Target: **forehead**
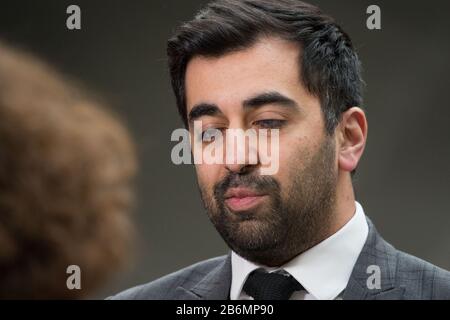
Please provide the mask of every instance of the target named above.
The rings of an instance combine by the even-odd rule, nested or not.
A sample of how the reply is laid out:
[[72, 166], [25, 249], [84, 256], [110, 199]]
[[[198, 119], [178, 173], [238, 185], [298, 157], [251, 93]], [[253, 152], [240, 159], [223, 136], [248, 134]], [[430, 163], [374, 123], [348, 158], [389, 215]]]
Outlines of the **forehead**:
[[195, 56], [188, 64], [186, 72], [186, 98], [188, 113], [194, 104], [205, 102], [215, 103], [220, 106], [234, 105], [257, 93], [265, 91], [277, 91], [288, 96], [301, 93], [299, 66], [300, 60], [300, 48], [296, 43], [276, 38], [262, 38], [249, 48], [224, 55], [219, 57], [211, 57]]

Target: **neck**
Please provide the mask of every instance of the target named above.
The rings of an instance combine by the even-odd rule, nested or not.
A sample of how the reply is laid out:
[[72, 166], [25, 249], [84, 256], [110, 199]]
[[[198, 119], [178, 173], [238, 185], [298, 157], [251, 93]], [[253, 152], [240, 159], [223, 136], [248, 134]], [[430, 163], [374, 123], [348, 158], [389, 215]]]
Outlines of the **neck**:
[[351, 175], [347, 172], [339, 171], [338, 177], [338, 181], [336, 191], [336, 199], [334, 212], [333, 217], [330, 224], [328, 233], [324, 239], [328, 238], [330, 236], [335, 233], [345, 225], [354, 215], [356, 211], [354, 191], [351, 179]]

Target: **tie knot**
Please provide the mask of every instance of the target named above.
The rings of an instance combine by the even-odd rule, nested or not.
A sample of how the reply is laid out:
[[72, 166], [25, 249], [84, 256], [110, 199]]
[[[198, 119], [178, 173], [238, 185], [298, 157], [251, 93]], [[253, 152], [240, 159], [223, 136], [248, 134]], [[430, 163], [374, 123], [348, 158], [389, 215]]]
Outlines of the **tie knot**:
[[261, 269], [257, 269], [250, 274], [243, 288], [244, 292], [256, 300], [288, 300], [294, 291], [302, 290], [303, 288], [297, 280], [290, 275], [285, 275], [278, 273], [268, 273]]

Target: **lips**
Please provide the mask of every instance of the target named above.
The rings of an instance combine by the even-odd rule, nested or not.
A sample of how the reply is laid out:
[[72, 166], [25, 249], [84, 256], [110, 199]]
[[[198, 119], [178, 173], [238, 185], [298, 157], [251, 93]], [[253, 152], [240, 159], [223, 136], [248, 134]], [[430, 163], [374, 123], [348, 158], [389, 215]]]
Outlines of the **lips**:
[[241, 187], [237, 188], [230, 188], [225, 194], [225, 199], [234, 198], [241, 198], [252, 197], [261, 196], [262, 194], [256, 192], [248, 188], [244, 188]]
[[225, 204], [233, 211], [242, 211], [249, 210], [259, 205], [264, 199], [267, 195], [259, 193], [253, 190], [246, 188], [230, 188], [225, 194]]

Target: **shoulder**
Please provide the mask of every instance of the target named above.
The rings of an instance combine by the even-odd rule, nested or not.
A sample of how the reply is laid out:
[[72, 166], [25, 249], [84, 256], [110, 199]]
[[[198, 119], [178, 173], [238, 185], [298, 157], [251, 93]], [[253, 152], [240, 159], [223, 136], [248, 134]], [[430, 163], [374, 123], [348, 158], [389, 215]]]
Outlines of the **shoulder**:
[[414, 299], [450, 299], [450, 272], [421, 259], [401, 251], [397, 251], [397, 266], [396, 274], [397, 284], [405, 288], [405, 298]]
[[128, 289], [113, 296], [106, 298], [110, 300], [131, 300], [135, 299], [139, 300], [150, 299], [154, 300], [171, 299], [173, 293], [179, 286], [192, 285], [198, 282], [227, 258], [225, 254], [224, 256], [217, 257], [202, 261], [177, 271], [162, 277], [151, 282]]
[[[371, 290], [368, 297], [383, 299], [388, 297], [398, 299], [418, 300], [445, 299], [450, 299], [450, 272], [436, 266], [426, 261], [397, 249], [382, 238], [368, 217], [367, 219], [369, 230], [366, 242], [355, 265], [351, 278], [355, 282], [366, 288], [367, 272], [367, 267], [372, 265], [379, 266], [382, 291]], [[347, 297], [352, 297], [352, 290], [348, 290]]]

